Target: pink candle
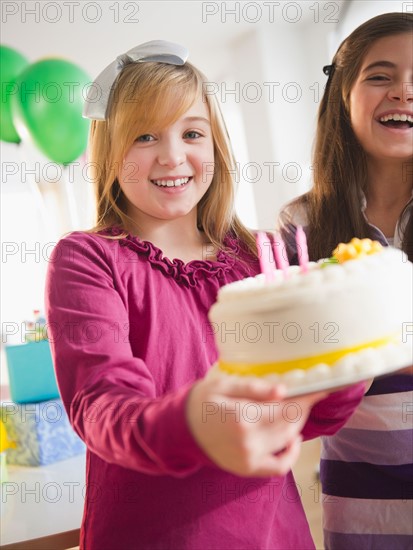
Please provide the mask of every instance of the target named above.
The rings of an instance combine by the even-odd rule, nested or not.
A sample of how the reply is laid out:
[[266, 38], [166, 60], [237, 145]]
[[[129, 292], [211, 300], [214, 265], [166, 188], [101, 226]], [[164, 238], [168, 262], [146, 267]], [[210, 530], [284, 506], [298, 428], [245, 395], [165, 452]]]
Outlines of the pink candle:
[[303, 226], [298, 226], [296, 232], [296, 242], [297, 252], [302, 273], [308, 273], [308, 267], [309, 259], [308, 252], [306, 235], [302, 227]]
[[279, 234], [276, 234], [273, 245], [274, 254], [277, 266], [277, 268], [282, 270], [284, 278], [288, 278], [288, 273], [289, 263], [286, 257], [286, 251], [284, 243]]
[[258, 232], [256, 236], [256, 240], [257, 244], [259, 259], [261, 271], [264, 274], [266, 282], [270, 282], [274, 280], [274, 259], [273, 254], [271, 249], [271, 245], [268, 236], [263, 232]]

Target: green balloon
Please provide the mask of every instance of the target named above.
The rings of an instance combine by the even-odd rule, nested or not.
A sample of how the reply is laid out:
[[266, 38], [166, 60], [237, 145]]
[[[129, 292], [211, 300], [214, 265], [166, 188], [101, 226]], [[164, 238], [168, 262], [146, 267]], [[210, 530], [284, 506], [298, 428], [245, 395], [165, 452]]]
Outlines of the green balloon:
[[82, 118], [82, 112], [85, 94], [90, 78], [83, 70], [74, 64], [65, 60], [49, 58], [39, 61], [27, 67], [17, 78], [18, 93], [12, 96], [12, 109], [13, 119], [22, 137], [28, 136], [44, 155], [55, 162], [66, 164], [71, 162], [80, 156], [86, 149], [89, 125], [89, 120]]
[[19, 143], [21, 140], [13, 123], [11, 108], [11, 98], [16, 92], [17, 87], [15, 81], [16, 77], [28, 66], [29, 62], [23, 55], [9, 47], [0, 44], [1, 89], [0, 108], [0, 140], [8, 142]]

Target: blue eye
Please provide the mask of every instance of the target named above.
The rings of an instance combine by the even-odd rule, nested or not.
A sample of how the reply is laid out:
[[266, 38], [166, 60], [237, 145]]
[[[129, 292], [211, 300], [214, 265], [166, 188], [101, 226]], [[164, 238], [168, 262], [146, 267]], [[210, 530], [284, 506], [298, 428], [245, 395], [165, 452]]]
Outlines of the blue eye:
[[191, 139], [196, 139], [202, 137], [203, 137], [199, 132], [195, 131], [189, 131], [184, 134], [185, 139], [186, 138]]
[[145, 134], [141, 136], [140, 136], [135, 140], [138, 142], [149, 142], [154, 140], [153, 136], [152, 136], [149, 134]]

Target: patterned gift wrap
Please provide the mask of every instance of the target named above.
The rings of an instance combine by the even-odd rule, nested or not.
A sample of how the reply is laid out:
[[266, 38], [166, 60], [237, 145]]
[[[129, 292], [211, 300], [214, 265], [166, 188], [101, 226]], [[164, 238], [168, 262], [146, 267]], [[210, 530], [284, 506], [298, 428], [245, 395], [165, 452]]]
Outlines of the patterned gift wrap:
[[38, 403], [18, 404], [11, 402], [2, 402], [2, 420], [6, 427], [9, 439], [15, 443], [15, 448], [7, 449], [7, 463], [29, 466], [40, 466], [66, 459], [85, 452], [85, 445], [72, 429], [61, 400], [50, 400]]

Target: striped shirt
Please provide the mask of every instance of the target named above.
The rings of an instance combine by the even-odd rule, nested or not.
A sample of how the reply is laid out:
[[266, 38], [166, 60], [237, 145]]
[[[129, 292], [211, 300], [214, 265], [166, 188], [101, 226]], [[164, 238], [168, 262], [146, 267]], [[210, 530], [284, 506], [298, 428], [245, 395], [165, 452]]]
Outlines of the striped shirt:
[[320, 471], [323, 496], [323, 521], [325, 548], [334, 550], [367, 549], [384, 550], [413, 549], [413, 467], [412, 463], [413, 445], [413, 378], [408, 375], [395, 375], [375, 380], [356, 412], [342, 429], [334, 436], [322, 438], [322, 449]]
[[[322, 490], [324, 542], [326, 550], [413, 550], [413, 376], [396, 374], [375, 380], [356, 411], [344, 427], [336, 435], [323, 437], [320, 470]], [[298, 224], [306, 225], [306, 214], [302, 206], [292, 203], [285, 208], [280, 217], [282, 230], [287, 236], [286, 241], [290, 246], [295, 240], [287, 238]], [[377, 227], [372, 226], [375, 238], [385, 245], [401, 246], [401, 239], [408, 217], [412, 215], [413, 195], [408, 207], [399, 221], [393, 239], [387, 239]], [[362, 204], [363, 212], [366, 205], [364, 200]]]

